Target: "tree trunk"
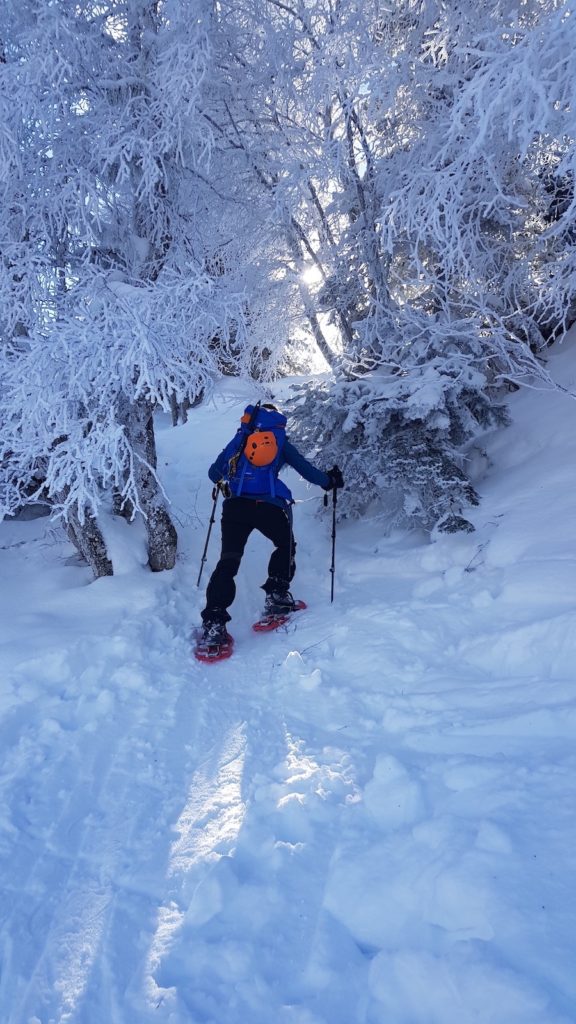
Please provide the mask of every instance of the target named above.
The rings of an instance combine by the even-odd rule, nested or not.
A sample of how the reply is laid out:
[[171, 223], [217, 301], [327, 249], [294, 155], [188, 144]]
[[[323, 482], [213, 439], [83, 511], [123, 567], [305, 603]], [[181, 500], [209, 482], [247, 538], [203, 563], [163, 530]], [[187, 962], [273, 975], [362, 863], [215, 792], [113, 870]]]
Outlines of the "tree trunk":
[[199, 398], [195, 399], [192, 404], [187, 397], [180, 402], [178, 402], [175, 392], [172, 392], [170, 396], [170, 402], [172, 422], [172, 426], [177, 426], [181, 421], [184, 425], [187, 421], [189, 409], [200, 402], [203, 396], [202, 391]]
[[132, 522], [134, 518], [134, 507], [132, 503], [129, 499], [124, 498], [118, 489], [114, 489], [113, 494], [113, 514], [123, 518], [128, 522]]
[[95, 517], [87, 511], [82, 524], [76, 510], [70, 513], [66, 522], [66, 528], [68, 536], [84, 560], [91, 568], [95, 578], [113, 575], [113, 566], [111, 561], [108, 557], [105, 541]]
[[[92, 570], [95, 579], [105, 576], [113, 576], [113, 564], [109, 558], [105, 540], [95, 517], [88, 509], [84, 509], [83, 523], [81, 522], [77, 506], [75, 505], [64, 513], [63, 521], [69, 539], [76, 549], [84, 562], [88, 564]], [[50, 501], [50, 505], [65, 507], [65, 501], [70, 492], [67, 485], [59, 494], [54, 495]], [[53, 444], [57, 444], [66, 437], [59, 437]]]
[[122, 419], [125, 424], [133, 455], [132, 471], [140, 505], [145, 521], [148, 539], [149, 566], [153, 572], [171, 569], [175, 566], [177, 547], [177, 533], [169, 515], [155, 472], [157, 463], [152, 408], [146, 400], [142, 398], [132, 405], [126, 399]]

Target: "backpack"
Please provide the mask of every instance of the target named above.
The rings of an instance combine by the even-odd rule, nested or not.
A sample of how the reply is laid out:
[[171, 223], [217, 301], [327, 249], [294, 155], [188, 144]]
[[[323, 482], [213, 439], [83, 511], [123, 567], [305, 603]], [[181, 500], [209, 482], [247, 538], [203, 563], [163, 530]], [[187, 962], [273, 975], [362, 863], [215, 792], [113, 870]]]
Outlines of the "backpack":
[[290, 493], [284, 484], [276, 478], [283, 460], [282, 453], [285, 440], [286, 417], [275, 410], [247, 406], [241, 421], [240, 427], [235, 437], [229, 445], [227, 481], [234, 496], [261, 496], [279, 497], [290, 500]]

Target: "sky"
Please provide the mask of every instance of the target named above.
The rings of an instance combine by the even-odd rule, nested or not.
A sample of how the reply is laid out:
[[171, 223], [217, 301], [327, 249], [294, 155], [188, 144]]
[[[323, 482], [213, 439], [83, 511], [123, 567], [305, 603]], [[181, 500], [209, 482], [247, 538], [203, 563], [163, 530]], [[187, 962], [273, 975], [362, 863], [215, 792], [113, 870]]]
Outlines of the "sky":
[[550, 373], [567, 391], [527, 389], [509, 396], [512, 426], [487, 436], [474, 470], [482, 505], [470, 513], [475, 533], [431, 538], [415, 532], [385, 536], [378, 516], [337, 528], [335, 603], [330, 603], [331, 522], [321, 514], [322, 492], [285, 473], [294, 492], [298, 571], [292, 591], [309, 605], [281, 632], [257, 635], [250, 628], [262, 609], [268, 543], [251, 537], [231, 614], [235, 648], [231, 660], [207, 667], [193, 660], [190, 643], [219, 546], [216, 527], [201, 588], [195, 586], [212, 503], [207, 467], [235, 430], [243, 405], [255, 397], [244, 383], [228, 381], [179, 428], [158, 420], [159, 467], [180, 537], [178, 564], [171, 573], [148, 572], [142, 526], [105, 515], [103, 525], [116, 575], [93, 582], [59, 526], [42, 517], [0, 524], [0, 737], [0, 1021], [9, 1024], [576, 1024], [576, 852], [576, 628], [576, 351], [567, 344], [550, 357]]

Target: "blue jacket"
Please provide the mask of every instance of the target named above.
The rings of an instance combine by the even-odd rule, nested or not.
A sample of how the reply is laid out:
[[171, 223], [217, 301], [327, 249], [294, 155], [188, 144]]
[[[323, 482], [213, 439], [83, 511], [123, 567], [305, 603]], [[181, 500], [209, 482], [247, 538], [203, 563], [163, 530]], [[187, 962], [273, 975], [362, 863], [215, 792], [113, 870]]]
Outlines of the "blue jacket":
[[[328, 474], [318, 469], [305, 459], [297, 449], [286, 439], [283, 444], [278, 464], [278, 472], [280, 472], [284, 465], [289, 465], [301, 476], [309, 482], [328, 490], [330, 486], [330, 479]], [[237, 440], [226, 446], [209, 469], [208, 474], [212, 482], [216, 484], [221, 480], [226, 478], [230, 456], [237, 447]], [[268, 493], [260, 495], [240, 495], [246, 500], [267, 501], [281, 507], [286, 507], [294, 502], [291, 492], [283, 481], [278, 481], [277, 492], [274, 496]]]

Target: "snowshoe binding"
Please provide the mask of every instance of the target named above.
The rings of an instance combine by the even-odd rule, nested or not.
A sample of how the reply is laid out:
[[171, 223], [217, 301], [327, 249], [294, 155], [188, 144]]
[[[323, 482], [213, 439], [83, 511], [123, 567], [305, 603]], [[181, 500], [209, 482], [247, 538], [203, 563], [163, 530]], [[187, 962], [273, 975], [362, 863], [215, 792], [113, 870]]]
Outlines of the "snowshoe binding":
[[216, 622], [212, 623], [205, 623], [196, 640], [194, 648], [194, 654], [197, 660], [206, 663], [212, 663], [226, 659], [232, 655], [234, 642], [232, 637], [227, 631], [224, 623]]
[[267, 595], [263, 614], [261, 618], [253, 624], [253, 630], [257, 632], [268, 632], [280, 628], [288, 622], [294, 612], [305, 609], [306, 605], [304, 601], [294, 599], [288, 590], [280, 593], [274, 592]]

